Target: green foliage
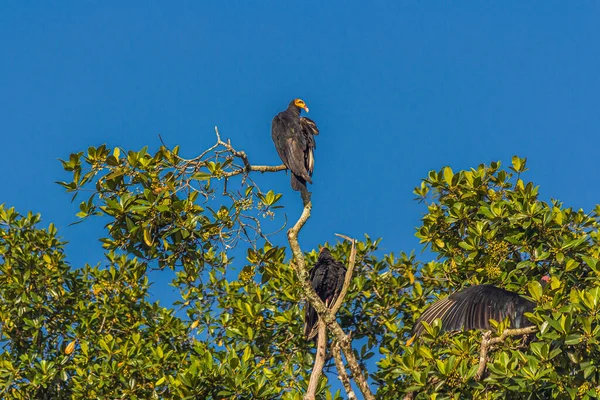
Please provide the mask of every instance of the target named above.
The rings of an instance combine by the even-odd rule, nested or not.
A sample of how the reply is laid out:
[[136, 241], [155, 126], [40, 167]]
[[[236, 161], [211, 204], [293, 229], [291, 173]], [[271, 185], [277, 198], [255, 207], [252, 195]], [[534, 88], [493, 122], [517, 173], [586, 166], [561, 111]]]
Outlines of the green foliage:
[[[400, 334], [407, 334], [424, 307], [424, 299], [456, 290], [465, 284], [492, 283], [531, 296], [538, 304], [538, 310], [529, 317], [541, 329], [531, 345], [519, 345], [521, 338], [509, 339], [491, 354], [487, 377], [479, 382], [474, 379], [479, 361], [480, 333], [440, 334], [439, 325], [428, 328], [422, 342], [410, 347], [402, 344], [386, 348], [376, 377], [382, 384], [379, 396], [393, 398], [393, 393], [402, 390], [419, 390], [419, 398], [487, 398], [494, 399], [517, 398], [596, 398], [600, 392], [600, 383], [597, 368], [600, 334], [599, 316], [600, 298], [599, 281], [598, 206], [594, 214], [565, 207], [558, 201], [543, 202], [539, 199], [537, 186], [530, 182], [525, 183], [520, 176], [526, 169], [526, 160], [514, 157], [509, 171], [503, 170], [497, 162], [454, 174], [448, 166], [438, 172], [432, 171], [415, 191], [418, 198], [427, 203], [428, 211], [416, 236], [437, 255], [437, 259], [420, 267], [413, 291], [422, 290], [426, 296], [411, 303], [412, 312], [399, 316]], [[550, 283], [544, 290], [538, 282], [545, 273], [553, 275]], [[499, 324], [498, 331], [505, 330], [506, 324]]]
[[[314, 345], [303, 340], [303, 295], [285, 249], [271, 244], [264, 227], [277, 219], [281, 194], [260, 190], [235, 152], [213, 147], [196, 159], [185, 160], [174, 150], [124, 152], [102, 146], [72, 155], [62, 164], [73, 178], [60, 184], [72, 194], [92, 193], [80, 206], [80, 221], [99, 216], [106, 222], [106, 236], [101, 238], [107, 260], [98, 266], [71, 267], [65, 262], [64, 245], [52, 224], [46, 229], [39, 227], [40, 217], [0, 206], [0, 345], [0, 394], [7, 399], [46, 398], [116, 398], [297, 399], [305, 392], [313, 361]], [[507, 171], [497, 163], [455, 173], [450, 167], [431, 172], [414, 193], [428, 206], [416, 235], [435, 257], [430, 261], [418, 261], [413, 252], [383, 255], [378, 249], [380, 240], [365, 239], [357, 243], [357, 260], [354, 277], [338, 318], [343, 329], [352, 333], [356, 355], [381, 399], [396, 399], [408, 391], [423, 399], [585, 398], [597, 397], [600, 330], [598, 318], [600, 309], [598, 214], [564, 207], [558, 200], [540, 201], [535, 184], [522, 180], [527, 160], [515, 157]], [[492, 283], [531, 297], [540, 305], [530, 317], [540, 329], [534, 341], [523, 345], [522, 338], [510, 338], [491, 351], [485, 379], [477, 381], [481, 332], [442, 334], [439, 320], [426, 327], [422, 340], [406, 346], [414, 322], [432, 300], [469, 284]], [[182, 294], [174, 308], [150, 302], [148, 270], [157, 268]], [[319, 388], [318, 399], [342, 398], [340, 393], [331, 394], [332, 360], [328, 360]], [[335, 258], [347, 263], [351, 248], [348, 242], [329, 245]], [[551, 283], [542, 289], [538, 278], [551, 273]], [[308, 266], [316, 262], [317, 249], [306, 253]], [[497, 331], [507, 328], [507, 321], [499, 321]]]

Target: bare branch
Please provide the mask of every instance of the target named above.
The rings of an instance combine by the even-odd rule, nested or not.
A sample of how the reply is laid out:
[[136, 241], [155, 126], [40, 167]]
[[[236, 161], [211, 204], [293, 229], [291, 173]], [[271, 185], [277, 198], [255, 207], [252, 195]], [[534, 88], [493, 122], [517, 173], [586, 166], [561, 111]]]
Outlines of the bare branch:
[[317, 350], [314, 364], [306, 394], [304, 397], [304, 400], [314, 400], [316, 391], [318, 387], [319, 379], [322, 373], [322, 370], [325, 363], [326, 353], [327, 336], [326, 331], [326, 327], [325, 323], [321, 320], [319, 320], [318, 325], [318, 333]]
[[[192, 159], [185, 159], [176, 154], [177, 152], [169, 149], [159, 134], [159, 139], [166, 150], [170, 152], [167, 158], [169, 165], [161, 171], [174, 168], [174, 180], [178, 187], [170, 189], [176, 193], [181, 190], [198, 193], [203, 196], [206, 203], [214, 197], [215, 189], [210, 186], [210, 180], [222, 180], [222, 195], [231, 199], [235, 208], [235, 213], [230, 214], [234, 225], [220, 225], [216, 239], [226, 250], [236, 246], [239, 240], [246, 241], [256, 248], [256, 240], [262, 239], [268, 242], [267, 237], [280, 231], [280, 229], [272, 233], [264, 233], [258, 218], [253, 217], [251, 213], [243, 213], [252, 207], [252, 212], [262, 212], [263, 216], [274, 216], [272, 211], [268, 206], [264, 209], [254, 208], [252, 196], [259, 196], [255, 194], [250, 196], [239, 191], [230, 191], [231, 180], [238, 175], [241, 179], [241, 187], [246, 188], [253, 186], [259, 194], [262, 193], [258, 185], [250, 176], [252, 172], [275, 172], [288, 170], [285, 165], [268, 166], [264, 165], [251, 165], [246, 153], [238, 150], [231, 145], [231, 140], [223, 140], [217, 127], [215, 127], [216, 143]], [[210, 169], [212, 163], [221, 167], [217, 170]], [[199, 171], [202, 175], [196, 175]], [[203, 169], [209, 170], [205, 173]], [[251, 203], [247, 204], [248, 199]]]
[[[305, 400], [314, 400], [320, 374], [321, 375], [325, 359], [325, 350], [327, 339], [326, 327], [324, 322], [319, 318], [317, 351], [315, 361], [312, 372]], [[344, 298], [351, 282], [356, 257], [355, 240], [343, 235], [335, 234], [352, 242], [352, 244], [349, 262], [343, 286], [337, 299], [329, 311], [334, 317], [343, 303]], [[345, 370], [339, 372], [347, 376], [347, 375]], [[339, 365], [336, 364], [339, 371]], [[343, 369], [343, 364], [341, 364]]]
[[262, 166], [250, 165], [244, 169], [240, 169], [228, 172], [223, 173], [223, 176], [228, 178], [234, 176], [250, 171], [263, 172], [261, 173], [268, 172], [275, 172], [287, 170], [287, 168], [285, 165], [271, 166]]
[[339, 344], [333, 339], [331, 347], [331, 352], [334, 358], [335, 362], [338, 372], [338, 376], [343, 385], [346, 392], [349, 400], [356, 400], [357, 398], [351, 386], [350, 380], [346, 372], [344, 364], [342, 360], [341, 355]]
[[352, 276], [355, 264], [356, 255], [356, 251], [355, 240], [348, 237], [340, 234], [335, 235], [350, 241], [351, 243], [351, 249], [348, 268], [347, 269], [343, 286], [337, 299], [331, 309], [331, 314], [335, 315], [341, 306], [343, 302], [348, 289], [352, 280]]
[[504, 342], [507, 337], [526, 335], [537, 332], [537, 326], [531, 326], [526, 328], [514, 329], [506, 329], [499, 337], [491, 338], [492, 332], [488, 331], [484, 332], [483, 335], [481, 344], [479, 365], [475, 376], [475, 380], [478, 381], [482, 378], [485, 372], [490, 346]]
[[[313, 288], [307, 281], [309, 275], [306, 269], [305, 260], [301, 249], [298, 243], [298, 236], [299, 232], [310, 217], [312, 207], [312, 203], [310, 202], [305, 205], [302, 213], [297, 222], [288, 230], [287, 234], [293, 256], [293, 264], [303, 284], [306, 282], [306, 286]], [[318, 299], [324, 307], [324, 304], [312, 289], [311, 297]]]
[[490, 339], [492, 332], [490, 331], [485, 331], [482, 336], [482, 340], [480, 350], [480, 356], [478, 369], [475, 376], [475, 380], [478, 381], [482, 378], [483, 374], [485, 371], [489, 346], [488, 343]]
[[240, 169], [228, 172], [223, 173], [223, 176], [227, 178], [233, 176], [252, 171], [263, 172], [276, 172], [285, 170], [288, 168], [284, 165], [272, 166], [263, 166], [251, 165], [245, 152], [243, 151], [238, 151], [230, 144], [230, 140], [227, 140], [227, 142], [222, 141], [217, 127], [215, 125], [215, 131], [217, 138], [217, 145], [220, 145], [226, 148], [232, 155], [241, 159], [244, 163], [244, 167]]
[[[310, 216], [312, 206], [312, 202], [307, 202], [299, 219], [288, 231], [288, 239], [293, 255], [292, 264], [294, 268], [302, 286], [303, 292], [309, 302], [315, 309], [335, 337], [344, 353], [353, 377], [362, 394], [366, 400], [376, 400], [370, 389], [367, 381], [354, 354], [350, 339], [343, 331], [337, 322], [335, 316], [325, 305], [313, 289], [310, 281], [303, 253], [298, 243], [298, 234]], [[348, 279], [348, 273], [345, 278]]]
[[[334, 317], [333, 318], [326, 309], [326, 314], [324, 314], [324, 318], [329, 328], [333, 333], [337, 340], [346, 358], [349, 367], [352, 373], [352, 377], [366, 400], [375, 400], [375, 398], [371, 391], [367, 381], [359, 364], [354, 354], [354, 351], [352, 347], [350, 338], [343, 332]], [[334, 319], [328, 321], [329, 317]]]

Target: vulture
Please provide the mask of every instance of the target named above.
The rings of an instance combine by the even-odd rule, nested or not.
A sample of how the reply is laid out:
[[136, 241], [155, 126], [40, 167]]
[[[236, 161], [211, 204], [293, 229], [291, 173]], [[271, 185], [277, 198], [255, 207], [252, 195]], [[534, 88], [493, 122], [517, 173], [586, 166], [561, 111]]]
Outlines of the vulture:
[[[333, 258], [329, 250], [325, 247], [321, 249], [318, 260], [310, 272], [310, 278], [312, 286], [316, 293], [329, 309], [335, 303], [342, 289], [344, 282], [346, 273], [346, 269], [344, 265]], [[307, 302], [305, 314], [304, 334], [307, 340], [314, 339], [318, 333], [318, 315], [315, 309]]]
[[[478, 329], [487, 330], [491, 329], [490, 319], [501, 321], [508, 317], [512, 328], [522, 328], [534, 325], [523, 315], [528, 312], [533, 312], [536, 304], [514, 292], [510, 291], [488, 284], [467, 287], [435, 302], [427, 308], [416, 322], [412, 330], [413, 338], [420, 336], [424, 330], [423, 321], [432, 324], [435, 319], [440, 318], [442, 322], [442, 331], [462, 331]], [[543, 276], [542, 284], [548, 283], [549, 276]]]
[[285, 165], [291, 172], [291, 185], [294, 191], [300, 191], [305, 206], [310, 199], [310, 194], [307, 189], [306, 183], [312, 183], [312, 176], [314, 168], [314, 149], [316, 149], [314, 136], [320, 133], [314, 121], [305, 117], [300, 117], [301, 109], [304, 109], [307, 113], [309, 110], [304, 101], [300, 99], [295, 99], [288, 105], [287, 109], [279, 113], [273, 118], [272, 123], [271, 135], [279, 156]]

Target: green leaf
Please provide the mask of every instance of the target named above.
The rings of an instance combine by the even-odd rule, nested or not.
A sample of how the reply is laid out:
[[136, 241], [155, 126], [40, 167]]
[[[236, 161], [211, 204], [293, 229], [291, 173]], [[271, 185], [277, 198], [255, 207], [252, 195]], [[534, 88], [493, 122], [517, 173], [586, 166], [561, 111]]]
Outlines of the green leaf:
[[146, 226], [143, 231], [143, 239], [147, 246], [151, 246], [153, 245], [153, 241], [151, 232], [151, 228], [150, 226]]
[[454, 175], [453, 171], [452, 171], [451, 167], [448, 166], [444, 168], [444, 173], [443, 171], [444, 177], [444, 179], [448, 186], [452, 186], [452, 182]]
[[565, 344], [569, 345], [573, 345], [577, 344], [581, 342], [581, 336], [578, 334], [569, 334], [565, 339]]
[[213, 175], [212, 174], [212, 173], [201, 172], [197, 172], [191, 176], [191, 179], [196, 180], [202, 181], [206, 181], [210, 180]]

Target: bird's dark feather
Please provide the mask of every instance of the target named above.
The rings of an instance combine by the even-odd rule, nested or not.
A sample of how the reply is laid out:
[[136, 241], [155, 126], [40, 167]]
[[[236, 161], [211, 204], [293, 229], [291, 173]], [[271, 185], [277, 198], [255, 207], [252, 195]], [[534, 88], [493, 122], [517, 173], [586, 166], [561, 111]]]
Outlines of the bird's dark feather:
[[285, 111], [281, 112], [275, 116], [272, 122], [272, 138], [278, 153], [280, 157], [288, 169], [292, 172], [291, 183], [293, 189], [302, 191], [306, 189], [306, 183], [313, 183], [311, 178], [314, 168], [314, 149], [316, 148], [314, 138], [319, 132], [314, 121], [304, 117], [300, 117], [300, 109], [292, 102]]
[[[334, 259], [327, 248], [323, 248], [316, 263], [310, 272], [310, 278], [312, 287], [323, 302], [330, 308], [335, 303], [342, 289], [346, 272], [345, 266]], [[309, 341], [317, 335], [317, 329], [318, 315], [315, 309], [308, 303], [306, 304], [304, 334]]]
[[522, 297], [518, 294], [492, 285], [477, 285], [463, 289], [433, 303], [420, 317], [416, 322], [413, 329], [413, 334], [419, 336], [424, 330], [422, 323], [424, 321], [431, 325], [435, 319], [440, 318], [442, 322], [442, 330], [447, 331], [482, 329], [491, 329], [490, 319], [500, 321], [508, 317], [513, 328], [521, 328], [533, 325], [523, 314], [527, 312], [533, 312], [536, 304]]

